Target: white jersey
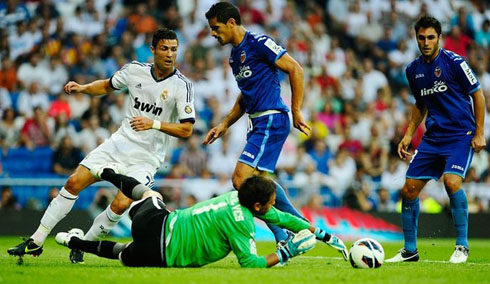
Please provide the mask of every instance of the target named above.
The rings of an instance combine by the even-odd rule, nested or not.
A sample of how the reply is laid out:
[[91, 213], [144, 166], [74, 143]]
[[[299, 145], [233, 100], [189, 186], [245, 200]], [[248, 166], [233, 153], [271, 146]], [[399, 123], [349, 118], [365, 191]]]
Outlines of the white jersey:
[[119, 151], [127, 155], [135, 164], [139, 161], [152, 162], [157, 168], [164, 161], [166, 149], [170, 136], [158, 130], [135, 131], [130, 127], [130, 120], [135, 117], [141, 116], [156, 120], [162, 121], [162, 123], [191, 122], [195, 122], [194, 97], [193, 86], [187, 78], [176, 69], [168, 77], [158, 80], [154, 74], [153, 65], [134, 61], [125, 65], [109, 79], [112, 88], [117, 89], [128, 88], [130, 99], [130, 104], [125, 117], [120, 127], [111, 137]]

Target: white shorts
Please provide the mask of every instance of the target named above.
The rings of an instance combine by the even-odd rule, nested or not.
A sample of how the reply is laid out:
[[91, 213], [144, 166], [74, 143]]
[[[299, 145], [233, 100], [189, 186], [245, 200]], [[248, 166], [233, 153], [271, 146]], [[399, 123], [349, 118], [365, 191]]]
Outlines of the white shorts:
[[126, 175], [134, 178], [139, 182], [149, 187], [152, 187], [154, 183], [154, 176], [157, 170], [157, 168], [152, 161], [145, 162], [140, 159], [133, 159], [130, 157], [142, 157], [132, 153], [130, 155], [120, 152], [117, 148], [112, 139], [107, 139], [100, 145], [89, 153], [79, 164], [90, 170], [95, 167], [101, 168], [110, 163], [115, 163], [123, 165], [129, 170]]

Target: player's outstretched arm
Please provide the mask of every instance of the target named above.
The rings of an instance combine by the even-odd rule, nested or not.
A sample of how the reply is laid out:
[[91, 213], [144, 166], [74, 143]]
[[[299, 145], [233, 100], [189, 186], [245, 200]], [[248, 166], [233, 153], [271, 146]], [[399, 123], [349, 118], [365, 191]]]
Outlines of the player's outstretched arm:
[[472, 146], [475, 152], [477, 153], [486, 147], [486, 140], [484, 134], [485, 107], [485, 98], [481, 88], [475, 92], [471, 94], [474, 104], [475, 118], [476, 126], [475, 135], [472, 140]]
[[415, 104], [412, 107], [412, 111], [410, 120], [409, 125], [405, 134], [398, 146], [398, 154], [400, 158], [404, 160], [412, 155], [408, 152], [408, 148], [411, 142], [413, 135], [415, 131], [419, 125], [423, 120], [427, 114], [427, 108], [424, 106], [422, 107]]
[[109, 79], [106, 79], [102, 80], [97, 80], [91, 83], [83, 85], [78, 84], [77, 82], [71, 81], [67, 83], [64, 87], [64, 90], [67, 94], [71, 94], [72, 92], [83, 93], [90, 95], [97, 96], [106, 94], [112, 91], [113, 91], [113, 89], [110, 85]]
[[304, 92], [304, 73], [303, 69], [300, 64], [289, 55], [290, 54], [285, 53], [281, 58], [276, 61], [276, 65], [279, 69], [288, 74], [291, 86], [292, 96], [292, 106], [291, 106], [293, 118], [293, 126], [308, 136], [311, 131], [311, 128], [306, 122], [301, 112], [301, 108], [303, 100]]
[[223, 120], [223, 121], [209, 131], [206, 136], [202, 143], [206, 145], [211, 144], [220, 137], [224, 135], [229, 127], [235, 123], [240, 117], [242, 117], [245, 112], [245, 110], [242, 99], [242, 94], [240, 93], [232, 109]]

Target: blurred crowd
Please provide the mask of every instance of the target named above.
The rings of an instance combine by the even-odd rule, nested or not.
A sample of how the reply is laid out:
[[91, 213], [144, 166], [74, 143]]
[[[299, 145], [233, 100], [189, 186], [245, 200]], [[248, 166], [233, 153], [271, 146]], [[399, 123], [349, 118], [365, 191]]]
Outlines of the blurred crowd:
[[[0, 2], [0, 141], [5, 157], [9, 149], [20, 147], [51, 147], [53, 151], [53, 172], [63, 176], [69, 175], [84, 156], [117, 130], [129, 106], [127, 92], [123, 90], [101, 97], [92, 97], [82, 94], [64, 95], [63, 86], [70, 80], [82, 83], [107, 78], [129, 61], [153, 62], [150, 48], [152, 32], [163, 26], [177, 31], [179, 42], [178, 67], [194, 84], [197, 119], [193, 136], [186, 141], [174, 139], [158, 175], [169, 180], [185, 181], [186, 186], [163, 186], [159, 188], [174, 207], [182, 207], [231, 189], [231, 176], [246, 139], [246, 118], [239, 120], [222, 139], [207, 147], [202, 147], [201, 142], [208, 129], [216, 125], [231, 108], [239, 92], [228, 62], [230, 46], [222, 47], [211, 37], [204, 14], [216, 0], [96, 0], [48, 0], [30, 1], [8, 0]], [[443, 26], [443, 47], [462, 55], [477, 74], [487, 99], [486, 139], [490, 138], [490, 78], [488, 60], [490, 53], [490, 4], [483, 0], [462, 1], [452, 0], [325, 0], [233, 0], [241, 10], [242, 23], [249, 31], [268, 34], [288, 50], [289, 54], [303, 66], [305, 75], [305, 92], [303, 111], [313, 130], [308, 138], [293, 128], [282, 152], [275, 176], [288, 190], [296, 205], [317, 208], [324, 206], [347, 206], [365, 211], [372, 210], [394, 212], [399, 206], [399, 191], [404, 182], [408, 162], [400, 160], [396, 154], [397, 146], [407, 127], [413, 98], [404, 74], [405, 66], [419, 55], [413, 28], [414, 23], [419, 16], [429, 14], [440, 20]], [[488, 212], [490, 196], [490, 157], [487, 150], [475, 155], [465, 181], [471, 212]], [[430, 182], [422, 197], [422, 212], [439, 212], [447, 206], [447, 197], [440, 183]], [[287, 76], [280, 74], [283, 100], [290, 106], [291, 94]], [[417, 147], [425, 131], [422, 124], [414, 136], [412, 147]]]

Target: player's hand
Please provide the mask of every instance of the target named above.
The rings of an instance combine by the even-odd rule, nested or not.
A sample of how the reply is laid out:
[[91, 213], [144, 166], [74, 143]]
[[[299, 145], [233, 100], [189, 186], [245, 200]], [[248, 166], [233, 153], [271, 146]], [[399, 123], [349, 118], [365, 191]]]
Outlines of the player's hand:
[[293, 112], [293, 123], [294, 127], [301, 131], [303, 133], [308, 137], [311, 132], [312, 128], [306, 123], [301, 112]]
[[142, 131], [150, 129], [152, 129], [153, 124], [153, 120], [145, 117], [135, 117], [131, 119], [130, 124], [133, 130], [138, 131]]
[[72, 93], [70, 92], [77, 92], [75, 93], [82, 92], [83, 92], [84, 89], [82, 85], [78, 84], [77, 82], [71, 81], [64, 86], [64, 89], [65, 93], [70, 94]]
[[284, 245], [279, 247], [276, 253], [277, 253], [279, 259], [282, 264], [286, 263], [289, 259], [298, 255], [302, 254], [311, 249], [314, 248], [316, 241], [315, 235], [308, 230], [309, 229], [305, 229], [295, 234], [291, 234]]
[[211, 144], [220, 137], [224, 135], [226, 133], [227, 129], [221, 122], [220, 124], [210, 130], [207, 134], [205, 138], [202, 142], [202, 144], [206, 145]]
[[403, 160], [405, 160], [408, 158], [410, 158], [411, 154], [412, 153], [408, 152], [408, 148], [411, 142], [412, 138], [413, 137], [409, 136], [405, 135], [402, 139], [398, 146], [398, 153], [399, 157]]
[[486, 147], [486, 141], [484, 135], [475, 135], [472, 140], [471, 143], [474, 150], [477, 154], [479, 152]]

